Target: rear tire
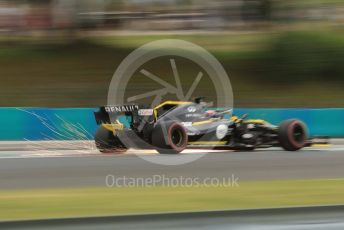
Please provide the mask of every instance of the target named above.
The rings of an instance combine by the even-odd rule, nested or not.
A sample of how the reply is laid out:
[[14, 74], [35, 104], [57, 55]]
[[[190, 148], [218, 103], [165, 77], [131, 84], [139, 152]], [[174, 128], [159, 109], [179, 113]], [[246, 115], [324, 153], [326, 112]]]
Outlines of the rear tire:
[[307, 134], [307, 130], [306, 125], [302, 122], [298, 120], [293, 119], [291, 120], [287, 120], [283, 122], [280, 124], [278, 132], [279, 136], [279, 142], [282, 148], [288, 151], [296, 151], [306, 146], [307, 140], [308, 139]]
[[157, 124], [152, 133], [152, 144], [157, 147], [157, 151], [161, 154], [177, 154], [181, 152], [187, 147], [188, 141], [188, 137], [186, 132], [183, 126], [178, 123], [174, 122], [169, 122], [171, 123], [163, 123]]
[[102, 126], [100, 126], [97, 130], [95, 136], [95, 143], [98, 150], [103, 153], [122, 153], [128, 150], [126, 147], [120, 140], [117, 136], [113, 135], [113, 132], [106, 129]]

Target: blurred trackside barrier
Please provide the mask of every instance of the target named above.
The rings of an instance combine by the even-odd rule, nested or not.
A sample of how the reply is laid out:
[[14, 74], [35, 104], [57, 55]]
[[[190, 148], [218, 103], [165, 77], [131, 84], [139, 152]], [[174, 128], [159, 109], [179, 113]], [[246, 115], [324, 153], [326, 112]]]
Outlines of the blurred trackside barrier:
[[88, 108], [0, 108], [0, 140], [59, 140], [92, 139], [96, 129], [96, 123], [93, 116], [93, 111], [96, 109]]
[[[96, 123], [93, 116], [94, 108], [0, 108], [0, 140], [82, 140], [93, 139], [93, 135], [97, 127]], [[234, 114], [238, 116], [248, 113], [250, 118], [267, 120], [273, 124], [278, 124], [283, 120], [293, 118], [297, 118], [305, 122], [309, 128], [309, 132], [311, 136], [319, 136], [344, 137], [344, 109], [248, 109], [235, 109]]]

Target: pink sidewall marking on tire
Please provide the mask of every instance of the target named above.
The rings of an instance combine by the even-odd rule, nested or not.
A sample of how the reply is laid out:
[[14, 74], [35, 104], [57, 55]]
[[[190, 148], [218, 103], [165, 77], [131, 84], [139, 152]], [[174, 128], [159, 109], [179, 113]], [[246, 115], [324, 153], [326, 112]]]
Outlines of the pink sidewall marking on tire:
[[[297, 148], [301, 148], [304, 147], [305, 143], [304, 141], [305, 139], [305, 129], [303, 125], [299, 121], [295, 121], [291, 123], [288, 128], [288, 136], [289, 140], [293, 146]], [[303, 143], [298, 143], [294, 138], [294, 128], [298, 125], [302, 128], [303, 132], [302, 135], [303, 139]]]
[[[176, 123], [172, 123], [174, 124], [170, 125], [168, 132], [168, 141], [170, 146], [175, 150], [179, 152], [183, 151], [187, 146], [187, 135], [185, 129], [180, 125]], [[172, 138], [172, 134], [173, 130], [175, 127], [179, 127], [183, 137], [184, 142], [182, 146], [178, 146], [173, 143]]]

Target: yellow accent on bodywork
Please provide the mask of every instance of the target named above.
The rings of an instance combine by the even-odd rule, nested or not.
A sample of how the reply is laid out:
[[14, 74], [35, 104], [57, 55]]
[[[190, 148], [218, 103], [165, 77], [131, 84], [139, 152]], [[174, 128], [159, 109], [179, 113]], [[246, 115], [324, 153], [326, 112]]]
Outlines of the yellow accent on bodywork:
[[206, 124], [213, 122], [212, 120], [204, 120], [206, 121], [193, 122], [192, 125], [194, 126]]
[[166, 105], [177, 105], [192, 104], [192, 102], [182, 101], [166, 101], [162, 103], [157, 106], [153, 109], [154, 115], [155, 120], [157, 120], [157, 110], [162, 107]]
[[161, 104], [155, 107], [154, 110], [158, 109], [166, 105], [179, 105], [190, 104], [193, 102], [181, 101], [166, 101]]
[[116, 123], [112, 124], [102, 124], [102, 128], [103, 127], [108, 130], [112, 132], [114, 133], [112, 134], [116, 134], [117, 129], [118, 130], [122, 130], [124, 129], [124, 125], [117, 120]]
[[229, 119], [231, 119], [231, 121], [236, 122], [239, 118], [237, 116], [233, 116]]
[[249, 120], [245, 120], [244, 123], [249, 123], [264, 124], [269, 124], [267, 121], [259, 119], [247, 119]]
[[[264, 124], [270, 124], [270, 123], [264, 120], [260, 119], [249, 119], [242, 121], [245, 123], [249, 123]], [[230, 119], [234, 122], [240, 122], [243, 120], [241, 119], [237, 116], [232, 116]]]
[[324, 147], [329, 147], [332, 145], [330, 144], [312, 144], [311, 147], [321, 147], [319, 148]]

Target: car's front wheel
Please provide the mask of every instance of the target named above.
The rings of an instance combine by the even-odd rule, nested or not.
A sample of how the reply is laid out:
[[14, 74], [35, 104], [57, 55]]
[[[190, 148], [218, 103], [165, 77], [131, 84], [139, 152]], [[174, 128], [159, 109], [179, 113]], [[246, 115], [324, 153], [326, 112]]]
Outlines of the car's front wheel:
[[288, 151], [296, 151], [306, 146], [307, 141], [308, 137], [307, 134], [307, 129], [305, 124], [299, 120], [291, 119], [292, 120], [287, 120], [281, 123], [278, 130], [279, 140], [281, 147]]

